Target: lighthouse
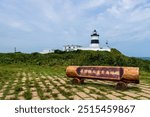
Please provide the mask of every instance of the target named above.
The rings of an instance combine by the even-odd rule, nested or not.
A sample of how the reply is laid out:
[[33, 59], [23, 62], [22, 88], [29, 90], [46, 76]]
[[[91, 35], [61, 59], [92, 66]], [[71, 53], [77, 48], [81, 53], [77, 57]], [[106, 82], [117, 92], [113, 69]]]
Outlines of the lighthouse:
[[89, 47], [84, 47], [77, 45], [65, 45], [64, 48], [65, 51], [72, 51], [81, 50], [85, 50], [100, 51], [106, 51], [110, 52], [111, 50], [112, 49], [108, 46], [108, 42], [106, 42], [107, 47], [101, 47], [100, 49], [99, 40], [99, 35], [96, 30], [94, 30], [91, 35], [91, 38]]
[[99, 48], [99, 35], [95, 29], [91, 35], [91, 39], [90, 48]]

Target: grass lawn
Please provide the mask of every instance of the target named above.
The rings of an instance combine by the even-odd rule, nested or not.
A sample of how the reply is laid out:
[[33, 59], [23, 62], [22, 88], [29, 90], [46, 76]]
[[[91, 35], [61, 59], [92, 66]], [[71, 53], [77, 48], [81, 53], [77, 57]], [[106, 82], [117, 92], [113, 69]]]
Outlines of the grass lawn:
[[[108, 82], [97, 80], [85, 80], [85, 83], [82, 85], [72, 85], [71, 82], [71, 78], [67, 78], [65, 74], [65, 71], [66, 67], [64, 66], [55, 66], [51, 67], [26, 65], [0, 65], [0, 99], [10, 99], [17, 100], [24, 99], [28, 100], [33, 99], [41, 99], [43, 100], [48, 99], [52, 100], [53, 99], [102, 99], [114, 99], [116, 96], [116, 99], [124, 99], [129, 95], [126, 93], [130, 91], [129, 96], [134, 99], [140, 99], [140, 97], [142, 97], [146, 99], [150, 99], [150, 95], [146, 95], [146, 90], [148, 93], [150, 86], [150, 73], [149, 73], [142, 71], [140, 73], [140, 81], [141, 85], [135, 85], [129, 86], [128, 90], [124, 91], [124, 92], [116, 90], [114, 89], [115, 83], [113, 82]], [[137, 94], [140, 92], [141, 94]]]

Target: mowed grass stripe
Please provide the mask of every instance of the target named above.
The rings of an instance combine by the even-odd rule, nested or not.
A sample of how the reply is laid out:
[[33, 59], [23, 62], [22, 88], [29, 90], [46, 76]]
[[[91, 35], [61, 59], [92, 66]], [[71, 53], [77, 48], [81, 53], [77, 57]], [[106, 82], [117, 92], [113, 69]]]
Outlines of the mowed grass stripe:
[[[13, 83], [15, 78], [15, 75], [14, 74], [11, 74], [11, 77], [9, 78], [9, 81], [8, 81], [9, 83], [7, 85], [5, 85], [3, 88], [5, 87], [4, 91], [3, 91], [3, 95], [1, 99], [4, 100], [9, 92], [9, 91], [12, 86]], [[6, 86], [6, 87], [5, 86]]]

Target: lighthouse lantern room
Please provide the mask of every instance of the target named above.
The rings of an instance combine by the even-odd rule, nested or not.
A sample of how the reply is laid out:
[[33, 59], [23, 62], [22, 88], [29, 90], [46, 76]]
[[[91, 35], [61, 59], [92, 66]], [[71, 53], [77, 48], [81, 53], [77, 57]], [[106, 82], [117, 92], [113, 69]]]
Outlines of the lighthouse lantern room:
[[93, 48], [99, 48], [99, 35], [96, 30], [94, 30], [91, 36], [91, 42], [90, 47]]

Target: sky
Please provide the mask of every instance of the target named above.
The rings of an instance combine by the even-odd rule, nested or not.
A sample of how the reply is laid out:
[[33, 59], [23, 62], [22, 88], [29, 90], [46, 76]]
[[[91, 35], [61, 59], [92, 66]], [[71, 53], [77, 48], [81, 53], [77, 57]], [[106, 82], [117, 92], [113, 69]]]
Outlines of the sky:
[[34, 52], [38, 52], [42, 51], [46, 49], [63, 49], [63, 45], [74, 44], [81, 45], [84, 47], [89, 47], [91, 37], [90, 36], [93, 30], [96, 29], [100, 36], [100, 47], [106, 47], [106, 41], [108, 41], [110, 47], [117, 49], [127, 56], [144, 57], [150, 57], [150, 0], [0, 0], [0, 53], [7, 52], [14, 52], [14, 48], [16, 47], [17, 51], [28, 53]]

